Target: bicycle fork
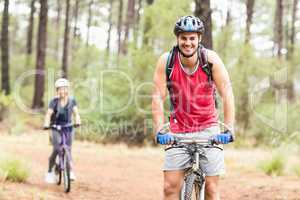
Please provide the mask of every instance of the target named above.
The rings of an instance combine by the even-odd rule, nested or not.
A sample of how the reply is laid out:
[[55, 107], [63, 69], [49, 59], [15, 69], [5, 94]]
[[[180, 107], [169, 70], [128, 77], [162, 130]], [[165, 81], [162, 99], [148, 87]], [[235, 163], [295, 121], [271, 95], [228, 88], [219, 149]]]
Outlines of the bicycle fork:
[[200, 162], [200, 154], [197, 150], [194, 154], [194, 158], [192, 166], [192, 168], [194, 172], [199, 170]]
[[[197, 150], [194, 154], [194, 159], [193, 161], [192, 168], [194, 172], [198, 172], [200, 169], [200, 154]], [[200, 200], [204, 200], [205, 196], [205, 180], [204, 176], [205, 176], [203, 173], [203, 177], [200, 178], [199, 181], [201, 187], [200, 190]]]

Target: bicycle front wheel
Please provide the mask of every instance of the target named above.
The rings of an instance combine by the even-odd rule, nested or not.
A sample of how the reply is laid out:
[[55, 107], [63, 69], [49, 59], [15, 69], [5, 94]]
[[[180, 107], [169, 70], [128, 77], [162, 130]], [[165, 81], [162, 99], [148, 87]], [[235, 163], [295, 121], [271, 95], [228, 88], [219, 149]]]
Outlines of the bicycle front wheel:
[[59, 185], [61, 184], [62, 175], [62, 171], [59, 165], [60, 164], [55, 164], [55, 169], [54, 167], [55, 171], [56, 184]]
[[198, 180], [197, 180], [198, 178], [196, 174], [194, 173], [191, 174], [185, 177], [185, 179], [183, 187], [181, 193], [181, 200], [204, 200], [203, 189], [204, 189], [203, 187], [204, 181]]
[[64, 190], [66, 193], [70, 192], [71, 188], [70, 172], [70, 162], [66, 152], [64, 154], [63, 160], [64, 158], [64, 168], [63, 172], [64, 186]]

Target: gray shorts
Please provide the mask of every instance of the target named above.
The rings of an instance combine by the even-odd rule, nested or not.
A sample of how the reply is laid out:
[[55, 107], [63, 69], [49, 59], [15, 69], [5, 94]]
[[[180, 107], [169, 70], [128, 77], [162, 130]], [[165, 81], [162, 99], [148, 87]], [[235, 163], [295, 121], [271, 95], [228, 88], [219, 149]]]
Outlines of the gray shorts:
[[[208, 176], [215, 176], [220, 175], [225, 173], [224, 152], [218, 148], [206, 148], [204, 149], [207, 159], [207, 160], [200, 159], [200, 166], [204, 173]], [[192, 166], [191, 162], [191, 158], [184, 148], [169, 148], [165, 153], [165, 161], [163, 170], [166, 171], [179, 170], [183, 170], [191, 167]], [[175, 137], [180, 141], [180, 139], [186, 139], [190, 138], [201, 139], [212, 137], [210, 136], [220, 133], [220, 128], [217, 126], [213, 126], [202, 131], [193, 133], [183, 133], [171, 134]]]

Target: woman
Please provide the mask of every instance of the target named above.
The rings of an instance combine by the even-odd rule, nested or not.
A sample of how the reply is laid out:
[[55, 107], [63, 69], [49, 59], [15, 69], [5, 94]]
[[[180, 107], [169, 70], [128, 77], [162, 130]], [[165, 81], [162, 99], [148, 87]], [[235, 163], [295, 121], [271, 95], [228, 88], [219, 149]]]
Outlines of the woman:
[[[76, 116], [75, 117], [75, 124], [80, 126], [81, 121], [75, 99], [69, 96], [69, 90], [70, 84], [68, 80], [64, 78], [60, 78], [55, 82], [55, 86], [57, 95], [50, 101], [48, 110], [45, 116], [44, 127], [46, 130], [53, 124], [59, 125], [63, 125], [72, 123], [72, 115]], [[53, 146], [53, 150], [49, 158], [49, 162], [48, 173], [46, 174], [45, 181], [48, 183], [56, 183], [56, 178], [53, 169], [55, 162], [56, 157], [58, 154], [61, 141], [61, 136], [59, 132], [55, 130], [52, 130], [51, 135], [51, 142]], [[69, 132], [66, 143], [71, 147], [74, 134], [73, 128], [69, 128]], [[70, 177], [71, 180], [75, 180], [75, 175], [71, 168]]]

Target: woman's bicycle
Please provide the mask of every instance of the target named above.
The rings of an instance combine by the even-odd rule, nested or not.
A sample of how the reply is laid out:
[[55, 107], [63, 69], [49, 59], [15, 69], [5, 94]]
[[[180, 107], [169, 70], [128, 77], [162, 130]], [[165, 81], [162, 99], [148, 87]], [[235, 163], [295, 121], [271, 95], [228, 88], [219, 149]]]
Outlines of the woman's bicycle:
[[[217, 148], [223, 150], [215, 141], [214, 137], [209, 138], [197, 139], [186, 138], [188, 139], [175, 140], [174, 144], [166, 148], [165, 150], [172, 148], [182, 148], [187, 151], [191, 158], [191, 164], [192, 164], [190, 168], [185, 169], [185, 173], [184, 182], [181, 191], [180, 196], [180, 200], [204, 200], [205, 194], [205, 175], [200, 166], [200, 160], [207, 160], [205, 153], [205, 148]], [[162, 132], [170, 132], [169, 123], [168, 123], [163, 126]], [[220, 122], [219, 122], [222, 126], [226, 128], [226, 125]]]
[[59, 185], [61, 184], [63, 178], [64, 191], [67, 193], [70, 192], [71, 188], [71, 181], [70, 177], [71, 165], [71, 149], [69, 145], [67, 145], [67, 137], [70, 137], [66, 134], [70, 134], [70, 129], [73, 127], [78, 127], [78, 125], [68, 124], [64, 125], [51, 125], [49, 129], [52, 129], [58, 131], [61, 135], [61, 142], [58, 155], [56, 158], [56, 161], [54, 166], [54, 170], [56, 178], [56, 184]]

